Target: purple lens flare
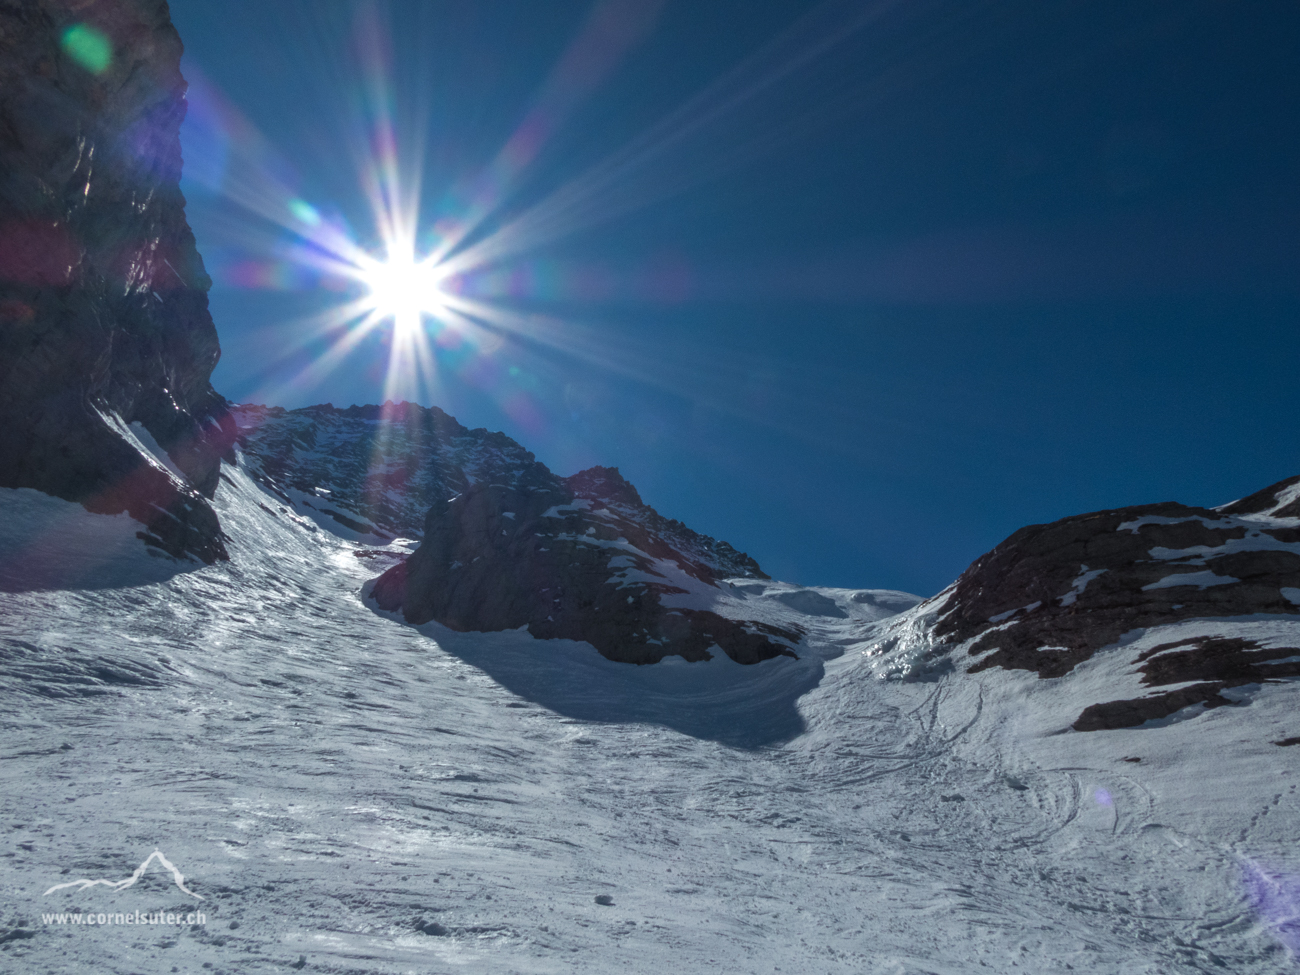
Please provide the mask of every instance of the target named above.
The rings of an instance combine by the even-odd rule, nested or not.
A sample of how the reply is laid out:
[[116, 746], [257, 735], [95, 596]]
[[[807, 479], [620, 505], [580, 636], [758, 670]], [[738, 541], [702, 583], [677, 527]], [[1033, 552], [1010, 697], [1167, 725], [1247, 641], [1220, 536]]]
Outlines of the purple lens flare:
[[1300, 874], [1288, 873], [1264, 866], [1255, 861], [1244, 860], [1242, 864], [1244, 885], [1253, 910], [1294, 958], [1300, 958]]

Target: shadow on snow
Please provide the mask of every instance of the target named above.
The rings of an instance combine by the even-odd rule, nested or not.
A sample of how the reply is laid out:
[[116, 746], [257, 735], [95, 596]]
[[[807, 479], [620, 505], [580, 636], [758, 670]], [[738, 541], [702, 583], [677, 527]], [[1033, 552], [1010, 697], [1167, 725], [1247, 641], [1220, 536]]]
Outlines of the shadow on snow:
[[[434, 622], [415, 627], [449, 653], [483, 672], [508, 691], [529, 702], [577, 720], [607, 723], [644, 723], [662, 726], [692, 737], [743, 749], [756, 749], [785, 742], [804, 732], [805, 724], [796, 701], [819, 683], [825, 671], [821, 660], [810, 657], [798, 660], [782, 657], [752, 665], [739, 665], [715, 648], [712, 661], [691, 664], [674, 655], [657, 664], [640, 666], [606, 660], [588, 643], [565, 640], [538, 640], [523, 629], [497, 632], [457, 632]], [[369, 584], [362, 592], [367, 606], [381, 616], [406, 624], [400, 615], [379, 610], [369, 598]]]

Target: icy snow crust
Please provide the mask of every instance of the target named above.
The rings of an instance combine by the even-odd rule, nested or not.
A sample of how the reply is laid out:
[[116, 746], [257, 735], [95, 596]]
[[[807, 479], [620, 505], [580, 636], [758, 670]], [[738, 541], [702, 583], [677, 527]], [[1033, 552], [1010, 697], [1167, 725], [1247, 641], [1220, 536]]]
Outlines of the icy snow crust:
[[[1084, 705], [1144, 692], [1129, 662], [1141, 648], [1202, 633], [1294, 642], [1295, 619], [1192, 620], [1126, 635], [1122, 653], [1103, 651], [1055, 681], [998, 669], [967, 676], [959, 648], [932, 648], [925, 636], [944, 603], [885, 591], [808, 589], [753, 579], [728, 580], [714, 611], [802, 628], [799, 655], [741, 668], [727, 659], [637, 667], [606, 662], [586, 644], [408, 626], [366, 605], [366, 585], [404, 546], [368, 547], [292, 515], [241, 469], [229, 469], [216, 501], [233, 561], [206, 567], [147, 555], [129, 519], [97, 516], [32, 491], [3, 491], [0, 681], [6, 703], [0, 759], [0, 970], [56, 972], [282, 972], [301, 961], [304, 972], [878, 973], [1294, 971], [1297, 807], [1296, 749], [1272, 744], [1297, 735], [1295, 682], [1233, 689], [1245, 706], [1181, 712], [1145, 728], [1081, 734], [1066, 729]], [[205, 911], [203, 927], [44, 925], [43, 912]], [[178, 869], [199, 903], [156, 865], [129, 889], [44, 890], [80, 878], [125, 879], [157, 849]]]

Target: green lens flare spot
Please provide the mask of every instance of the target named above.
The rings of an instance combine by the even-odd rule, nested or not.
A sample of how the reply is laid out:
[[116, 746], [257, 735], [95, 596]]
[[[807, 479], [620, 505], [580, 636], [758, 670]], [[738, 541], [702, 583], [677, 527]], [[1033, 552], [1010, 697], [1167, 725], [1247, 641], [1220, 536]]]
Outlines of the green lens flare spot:
[[66, 28], [62, 36], [62, 46], [64, 51], [82, 67], [94, 74], [100, 74], [108, 68], [112, 61], [113, 51], [112, 44], [103, 33], [83, 23]]
[[314, 227], [321, 223], [321, 217], [318, 211], [306, 201], [299, 199], [291, 199], [288, 203], [288, 208], [294, 217], [302, 223]]

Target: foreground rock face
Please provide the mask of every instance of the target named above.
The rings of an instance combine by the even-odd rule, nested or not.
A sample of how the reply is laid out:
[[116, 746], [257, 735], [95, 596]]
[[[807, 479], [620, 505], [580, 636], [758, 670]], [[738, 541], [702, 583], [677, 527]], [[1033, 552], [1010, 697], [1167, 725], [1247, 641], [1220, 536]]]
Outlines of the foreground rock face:
[[[1043, 678], [1061, 677], [1126, 634], [1184, 620], [1240, 617], [1261, 614], [1300, 614], [1300, 477], [1294, 477], [1215, 510], [1168, 502], [1086, 514], [1021, 529], [969, 567], [939, 602], [933, 638], [943, 645], [966, 645], [969, 656], [978, 658], [970, 672], [996, 667], [1034, 671]], [[1299, 648], [1262, 647], [1249, 640], [1203, 638], [1158, 645], [1135, 660], [1147, 686], [1188, 685], [1160, 695], [1091, 705], [1074, 723], [1077, 731], [1134, 726], [1199, 702], [1212, 707], [1229, 702], [1218, 693], [1232, 686], [1300, 676]]]
[[671, 654], [693, 661], [710, 659], [713, 646], [743, 664], [793, 653], [801, 634], [755, 621], [736, 621], [690, 605], [692, 595], [715, 588], [719, 579], [738, 577], [767, 579], [755, 561], [726, 544], [699, 534], [654, 512], [616, 469], [596, 467], [563, 480], [535, 462], [494, 483], [479, 481], [453, 500], [435, 504], [426, 518], [420, 549], [376, 580], [372, 595], [382, 608], [400, 612], [413, 624], [435, 620], [453, 629], [487, 631], [525, 627], [536, 637], [587, 641], [610, 660], [652, 664]]
[[182, 47], [163, 0], [119, 0], [83, 3], [31, 0], [0, 5], [0, 486], [33, 488], [81, 503], [94, 512], [128, 512], [146, 527], [140, 537], [172, 555], [194, 555], [208, 562], [227, 556], [218, 520], [207, 502], [218, 484], [220, 459], [235, 435], [224, 401], [208, 382], [220, 352], [205, 295], [210, 284], [184, 216], [179, 128], [186, 109], [179, 63]]

